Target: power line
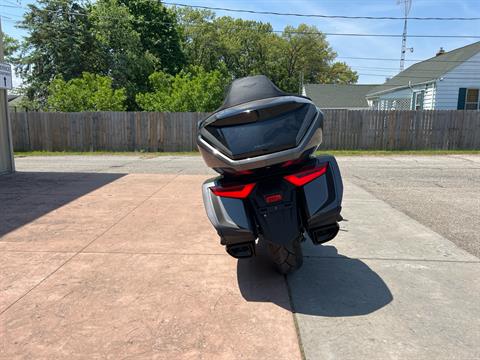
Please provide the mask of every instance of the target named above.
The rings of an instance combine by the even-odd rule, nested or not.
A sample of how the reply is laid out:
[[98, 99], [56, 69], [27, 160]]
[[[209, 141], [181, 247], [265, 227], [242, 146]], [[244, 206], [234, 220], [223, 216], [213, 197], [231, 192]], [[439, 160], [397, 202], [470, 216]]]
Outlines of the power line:
[[[60, 8], [57, 10], [53, 10], [42, 8], [35, 8], [41, 12], [42, 11], [53, 13], [58, 13], [60, 12], [64, 14], [73, 15], [84, 16], [88, 16], [87, 14], [79, 13], [78, 12], [66, 11]], [[32, 10], [25, 7], [18, 5], [20, 6], [14, 6], [2, 4], [0, 4], [0, 7], [16, 8], [21, 9], [28, 10]]]
[[450, 76], [446, 77], [440, 76], [415, 76], [401, 75], [397, 75], [389, 76], [385, 74], [384, 74], [362, 73], [357, 73], [357, 75], [366, 76], [373, 76], [391, 78], [389, 79], [398, 78], [419, 79], [433, 80], [437, 79], [456, 80], [470, 80], [472, 79], [471, 75], [470, 77], [456, 77]]
[[[358, 16], [336, 15], [312, 14], [290, 13], [267, 11], [263, 11], [242, 9], [238, 9], [218, 7], [214, 7], [195, 5], [190, 5], [179, 3], [167, 2], [163, 2], [163, 4], [175, 6], [197, 8], [207, 10], [211, 10], [232, 12], [256, 14], [268, 15], [283, 16], [305, 17], [322, 18], [349, 19], [385, 20], [405, 20], [405, 17], [377, 16]], [[480, 20], [480, 17], [409, 17], [406, 19], [413, 20], [447, 21], [465, 21]]]
[[4, 12], [3, 11], [1, 16], [5, 16], [5, 15], [18, 18], [22, 18], [20, 15], [16, 14], [15, 14]]
[[19, 5], [21, 5], [10, 0], [4, 0], [5, 2], [10, 4], [18, 6]]
[[22, 6], [18, 5], [12, 5], [4, 4], [0, 4], [1, 7], [16, 8], [23, 8]]
[[[404, 35], [400, 34], [376, 34], [354, 33], [335, 33], [331, 32], [309, 31], [296, 31], [292, 30], [287, 31], [283, 30], [257, 29], [248, 29], [251, 31], [263, 32], [268, 33], [288, 34], [303, 35], [314, 35], [335, 36], [358, 37], [372, 37], [395, 38], [400, 38]], [[457, 38], [480, 39], [480, 35], [449, 35], [427, 34], [424, 35], [418, 34], [414, 35], [409, 35], [410, 37], [417, 38]], [[65, 14], [83, 16], [87, 16], [87, 14], [79, 13], [77, 12], [65, 11], [61, 9], [57, 10], [41, 9], [39, 11], [45, 11], [53, 13], [61, 13]], [[175, 23], [167, 22], [162, 22], [165, 24], [169, 24], [173, 25]], [[187, 24], [187, 26], [197, 26], [197, 24]], [[205, 24], [217, 25], [210, 22], [206, 22]], [[244, 27], [239, 26], [240, 29], [244, 29]]]
[[[404, 61], [417, 62], [422, 62], [427, 60], [430, 62], [451, 63], [469, 63], [480, 64], [480, 61], [476, 61], [468, 60], [464, 61], [460, 60], [449, 60], [421, 59], [407, 59]], [[382, 61], [393, 61], [397, 62], [398, 60], [399, 59], [393, 58], [389, 58], [367, 57], [355, 57], [343, 56], [339, 56], [335, 58], [338, 59], [346, 59], [361, 60]]]
[[[375, 34], [353, 33], [345, 33], [311, 32], [290, 32], [297, 34], [323, 34], [327, 36], [340, 36], [363, 37], [390, 37], [401, 38], [404, 36], [401, 34]], [[479, 38], [480, 40], [480, 36], [476, 35], [439, 35], [427, 34], [425, 35], [408, 35], [409, 37], [418, 38]], [[283, 33], [284, 31], [275, 30], [272, 32], [279, 32]]]

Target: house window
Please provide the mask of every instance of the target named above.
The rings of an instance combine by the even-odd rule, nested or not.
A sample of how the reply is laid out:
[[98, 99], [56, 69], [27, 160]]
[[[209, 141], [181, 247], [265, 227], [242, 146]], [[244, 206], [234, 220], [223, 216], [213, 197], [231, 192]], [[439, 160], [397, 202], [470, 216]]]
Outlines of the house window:
[[467, 89], [465, 103], [465, 109], [468, 110], [475, 110], [479, 109], [479, 89]]
[[414, 92], [413, 97], [413, 104], [412, 109], [415, 110], [423, 110], [424, 98], [425, 91], [417, 91], [419, 92]]

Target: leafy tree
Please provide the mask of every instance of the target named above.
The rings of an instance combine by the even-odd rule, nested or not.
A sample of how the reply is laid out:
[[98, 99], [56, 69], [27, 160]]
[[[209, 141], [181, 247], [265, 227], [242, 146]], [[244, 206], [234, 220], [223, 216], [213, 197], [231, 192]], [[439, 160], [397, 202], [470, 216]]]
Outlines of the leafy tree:
[[272, 36], [272, 25], [256, 21], [236, 19], [229, 17], [215, 17], [215, 13], [204, 10], [194, 10], [186, 8], [176, 10], [184, 40], [184, 48], [189, 64], [202, 66], [205, 70], [210, 71], [225, 65], [230, 75], [235, 78], [266, 72], [266, 59], [269, 50], [268, 46]]
[[155, 72], [148, 78], [154, 91], [137, 95], [137, 102], [142, 109], [148, 111], [161, 111], [178, 112], [201, 111], [207, 112], [219, 107], [222, 102], [225, 88], [228, 82], [227, 76], [219, 70], [215, 70], [208, 72], [198, 66], [193, 66], [187, 71], [182, 71], [175, 76], [162, 72]]
[[20, 46], [19, 42], [15, 39], [2, 32], [1, 34], [3, 38], [4, 52], [5, 60], [10, 63], [14, 63], [15, 61], [15, 53], [19, 50]]
[[181, 42], [175, 14], [165, 7], [157, 0], [119, 0], [119, 3], [125, 5], [132, 16], [131, 21], [134, 30], [139, 34], [141, 43], [143, 50], [154, 56], [156, 60], [156, 65], [155, 70], [175, 74], [185, 65], [185, 57], [181, 47]]
[[358, 80], [358, 74], [349, 67], [346, 63], [342, 62], [335, 62], [329, 67], [327, 72], [319, 75], [318, 78], [320, 82], [326, 83], [330, 82], [331, 83], [347, 84], [356, 83]]
[[337, 55], [330, 46], [324, 34], [320, 32], [315, 26], [310, 26], [302, 24], [296, 28], [288, 26], [283, 30], [282, 38], [286, 44], [281, 44], [285, 51], [281, 63], [286, 76], [282, 80], [287, 88], [294, 89], [299, 87], [299, 75], [303, 77], [305, 83], [329, 83], [333, 82], [348, 83], [354, 83], [358, 80], [358, 76], [344, 63], [332, 63]]
[[336, 54], [330, 46], [325, 36], [316, 27], [302, 24], [297, 27], [287, 26], [281, 35], [274, 33], [272, 27], [269, 23], [225, 17], [216, 17], [214, 13], [209, 11], [185, 8], [176, 10], [183, 37], [184, 48], [188, 61], [192, 64], [203, 66], [208, 72], [222, 66], [226, 66], [228, 72], [233, 78], [259, 74], [265, 74], [284, 90], [292, 92], [299, 92], [301, 77], [308, 83], [328, 83], [332, 82], [349, 83], [355, 83], [359, 77], [344, 63], [335, 63]]
[[184, 58], [181, 48], [174, 15], [156, 0], [98, 0], [92, 4], [86, 3], [82, 0], [40, 0], [31, 5], [19, 27], [27, 30], [28, 35], [22, 45], [21, 57], [18, 67], [27, 89], [26, 94], [30, 100], [35, 100], [40, 108], [45, 106], [48, 93], [48, 85], [55, 77], [60, 75], [67, 81], [81, 76], [83, 71], [111, 77], [115, 88], [126, 88], [128, 109], [136, 109], [135, 93], [148, 91], [147, 78], [154, 70], [162, 70], [176, 74], [184, 65]]
[[83, 73], [82, 77], [66, 81], [61, 77], [57, 77], [53, 80], [48, 88], [49, 95], [47, 102], [47, 108], [51, 111], [73, 112], [88, 111], [120, 111], [125, 110], [126, 93], [124, 88], [115, 90], [112, 87], [112, 81], [109, 77], [96, 75], [89, 73]]
[[154, 71], [155, 58], [150, 54], [143, 51], [141, 43], [140, 35], [133, 27], [134, 16], [130, 14], [129, 10], [126, 6], [119, 4], [117, 0], [98, 0], [92, 8], [89, 14], [89, 18], [92, 24], [92, 32], [97, 43], [98, 49], [98, 57], [99, 69], [98, 73], [112, 78], [114, 87], [118, 88], [123, 87], [126, 89], [129, 109], [135, 108], [135, 93], [147, 90], [146, 85], [146, 80], [150, 74]]
[[28, 4], [29, 9], [19, 27], [29, 32], [21, 46], [21, 54], [17, 68], [27, 87], [26, 95], [31, 100], [37, 100], [41, 106], [45, 104], [49, 84], [57, 75], [61, 75], [67, 80], [78, 77], [85, 71], [98, 72], [98, 65], [95, 59], [96, 46], [87, 14], [87, 9], [77, 0], [38, 0], [36, 4]]

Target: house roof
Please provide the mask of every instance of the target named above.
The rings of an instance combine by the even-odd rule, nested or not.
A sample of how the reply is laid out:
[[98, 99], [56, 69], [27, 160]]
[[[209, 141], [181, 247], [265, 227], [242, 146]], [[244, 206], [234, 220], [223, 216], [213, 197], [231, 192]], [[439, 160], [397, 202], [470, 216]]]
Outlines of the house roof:
[[14, 100], [20, 97], [20, 95], [16, 95], [10, 94], [8, 96], [8, 101], [9, 103]]
[[460, 64], [480, 52], [480, 41], [469, 45], [446, 52], [442, 54], [412, 65], [387, 81], [382, 85], [378, 86], [366, 95], [369, 96], [380, 93], [399, 88], [403, 88], [412, 85], [434, 81]]
[[368, 104], [365, 97], [367, 93], [380, 85], [360, 84], [305, 84], [304, 87], [306, 96], [310, 97], [317, 106], [321, 108], [367, 108]]

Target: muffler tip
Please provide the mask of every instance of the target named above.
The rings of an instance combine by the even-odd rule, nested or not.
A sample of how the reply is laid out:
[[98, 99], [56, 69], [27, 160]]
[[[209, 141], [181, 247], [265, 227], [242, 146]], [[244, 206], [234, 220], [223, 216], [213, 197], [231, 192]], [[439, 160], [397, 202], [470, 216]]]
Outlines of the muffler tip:
[[335, 224], [328, 225], [311, 231], [309, 235], [310, 235], [312, 242], [316, 245], [322, 244], [331, 240], [336, 237], [339, 231], [339, 227], [338, 223], [333, 223]]
[[227, 253], [233, 257], [239, 259], [252, 257], [255, 253], [255, 243], [253, 242], [249, 242], [245, 243], [231, 245], [227, 245], [226, 248]]

